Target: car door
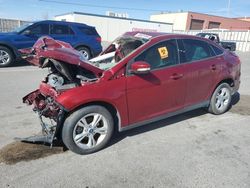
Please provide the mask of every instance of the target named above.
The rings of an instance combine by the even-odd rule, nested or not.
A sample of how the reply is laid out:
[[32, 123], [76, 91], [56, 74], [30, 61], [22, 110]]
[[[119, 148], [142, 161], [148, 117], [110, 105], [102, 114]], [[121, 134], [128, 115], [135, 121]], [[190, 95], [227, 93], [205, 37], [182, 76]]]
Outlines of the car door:
[[51, 24], [50, 31], [50, 36], [55, 39], [58, 40], [60, 40], [68, 43], [72, 45], [73, 45], [74, 41], [76, 41], [75, 38], [73, 30], [67, 25], [65, 24], [61, 24], [53, 23], [55, 24]]
[[184, 66], [179, 64], [179, 59], [176, 40], [175, 39], [171, 40], [167, 40], [154, 45], [147, 49], [135, 58], [128, 66], [129, 71], [131, 64], [140, 61], [144, 61], [150, 64], [151, 68], [150, 72], [146, 74], [127, 74], [127, 101], [129, 117], [129, 123], [132, 124], [152, 119], [158, 116], [165, 115], [170, 112], [172, 112], [182, 108], [185, 100], [186, 84], [185, 75], [185, 71]]
[[208, 43], [202, 40], [194, 39], [182, 39], [177, 41], [181, 50], [181, 55], [180, 53], [181, 60], [181, 64], [186, 64], [187, 93], [186, 97], [185, 106], [195, 105], [201, 103], [206, 102], [209, 98], [210, 91], [211, 91], [219, 71], [219, 65], [217, 61], [219, 57], [215, 57], [215, 55], [213, 51]]
[[34, 44], [40, 37], [45, 35], [49, 35], [49, 24], [43, 23], [38, 23], [31, 26], [26, 29], [21, 33], [19, 34], [22, 36], [15, 40], [15, 45], [18, 49], [23, 48], [28, 48], [33, 46]]

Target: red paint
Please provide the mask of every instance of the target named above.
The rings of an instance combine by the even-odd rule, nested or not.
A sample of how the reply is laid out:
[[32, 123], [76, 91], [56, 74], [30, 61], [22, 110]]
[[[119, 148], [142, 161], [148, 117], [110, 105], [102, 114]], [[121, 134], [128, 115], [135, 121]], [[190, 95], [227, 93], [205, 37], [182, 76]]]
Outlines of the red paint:
[[[84, 84], [82, 86], [71, 89], [61, 93], [56, 93], [54, 89], [43, 82], [40, 87], [40, 94], [52, 96], [56, 101], [59, 104], [69, 111], [73, 111], [80, 106], [95, 102], [105, 102], [115, 107], [120, 114], [121, 122], [121, 127], [123, 127], [146, 120], [193, 105], [210, 99], [211, 96], [218, 83], [225, 79], [233, 78], [235, 91], [239, 88], [240, 80], [240, 62], [238, 57], [230, 52], [226, 52], [222, 55], [198, 62], [176, 65], [171, 67], [167, 67], [150, 72], [146, 74], [138, 74], [126, 75], [126, 66], [133, 58], [146, 49], [158, 42], [170, 39], [187, 38], [192, 38], [202, 40], [211, 43], [211, 41], [193, 36], [179, 35], [164, 35], [161, 33], [144, 33], [153, 36], [149, 41], [137, 49], [115, 66], [109, 70], [103, 71], [87, 63], [79, 62], [79, 55], [69, 46], [61, 48], [62, 43], [57, 41], [60, 47], [51, 47], [56, 44], [52, 44], [45, 50], [40, 50], [34, 60], [34, 64], [39, 65], [38, 60], [40, 56], [44, 56], [58, 59], [73, 64], [79, 64], [85, 68], [88, 69], [101, 76], [99, 80], [95, 82]], [[146, 63], [139, 63], [132, 66], [133, 70], [139, 68], [139, 66], [148, 67]], [[137, 32], [130, 32], [125, 35], [133, 35]]]

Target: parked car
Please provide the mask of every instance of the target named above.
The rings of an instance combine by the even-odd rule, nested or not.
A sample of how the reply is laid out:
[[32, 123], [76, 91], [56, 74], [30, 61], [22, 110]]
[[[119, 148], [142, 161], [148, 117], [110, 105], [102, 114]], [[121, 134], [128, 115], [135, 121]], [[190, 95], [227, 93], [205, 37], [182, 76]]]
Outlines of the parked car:
[[89, 61], [85, 60], [68, 44], [48, 38], [40, 38], [31, 50], [22, 50], [23, 55], [29, 62], [42, 68], [46, 67], [50, 69], [48, 76], [42, 81], [38, 89], [32, 92], [23, 98], [23, 102], [33, 106], [34, 110], [39, 114], [44, 135], [43, 137], [30, 137], [22, 140], [28, 142], [47, 142], [51, 144], [56, 140], [61, 140], [72, 151], [79, 154], [86, 154], [98, 151], [107, 145], [115, 129], [123, 131], [198, 108], [205, 108], [213, 114], [222, 114], [230, 108], [232, 95], [239, 89], [240, 81], [240, 60], [238, 56], [207, 39], [194, 36], [157, 33], [147, 33], [129, 32], [118, 38], [99, 56]]
[[213, 41], [222, 46], [222, 47], [231, 51], [235, 51], [236, 49], [236, 43], [234, 42], [220, 41], [219, 35], [214, 33], [199, 33], [195, 35], [197, 36], [207, 38]]
[[20, 56], [18, 49], [32, 47], [39, 37], [46, 35], [51, 36], [52, 38], [66, 42], [72, 45], [72, 46], [83, 54], [84, 58], [88, 59], [97, 55], [102, 51], [101, 38], [94, 27], [83, 24], [70, 22], [56, 21], [39, 21], [22, 26], [9, 33], [0, 33], [0, 67], [12, 66], [15, 62]]

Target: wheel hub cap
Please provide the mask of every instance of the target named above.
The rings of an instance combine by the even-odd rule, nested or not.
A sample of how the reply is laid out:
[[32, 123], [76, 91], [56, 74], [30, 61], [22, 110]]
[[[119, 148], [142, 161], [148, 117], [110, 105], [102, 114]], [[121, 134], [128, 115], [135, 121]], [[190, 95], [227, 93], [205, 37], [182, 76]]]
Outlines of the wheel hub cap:
[[219, 110], [225, 110], [223, 109], [227, 108], [228, 104], [229, 104], [230, 92], [227, 88], [221, 88], [217, 94], [216, 99], [216, 108]]

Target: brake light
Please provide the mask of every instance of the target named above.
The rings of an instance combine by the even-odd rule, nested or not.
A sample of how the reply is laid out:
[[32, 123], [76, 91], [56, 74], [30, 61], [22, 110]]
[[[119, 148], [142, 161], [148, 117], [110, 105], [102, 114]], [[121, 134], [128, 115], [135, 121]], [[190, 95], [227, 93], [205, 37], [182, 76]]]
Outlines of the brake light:
[[96, 40], [97, 41], [101, 43], [102, 40], [101, 37], [97, 37]]

